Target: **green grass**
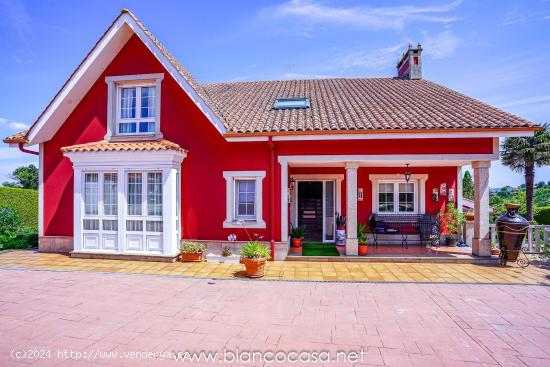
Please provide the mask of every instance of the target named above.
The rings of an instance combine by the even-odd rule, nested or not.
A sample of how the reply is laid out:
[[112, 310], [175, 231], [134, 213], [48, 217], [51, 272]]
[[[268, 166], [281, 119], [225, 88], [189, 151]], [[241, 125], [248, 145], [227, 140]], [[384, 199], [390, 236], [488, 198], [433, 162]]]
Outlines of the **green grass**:
[[15, 210], [24, 226], [37, 230], [38, 228], [38, 191], [18, 188], [0, 187], [0, 210], [7, 208]]
[[302, 243], [302, 256], [340, 256], [338, 251], [334, 243]]

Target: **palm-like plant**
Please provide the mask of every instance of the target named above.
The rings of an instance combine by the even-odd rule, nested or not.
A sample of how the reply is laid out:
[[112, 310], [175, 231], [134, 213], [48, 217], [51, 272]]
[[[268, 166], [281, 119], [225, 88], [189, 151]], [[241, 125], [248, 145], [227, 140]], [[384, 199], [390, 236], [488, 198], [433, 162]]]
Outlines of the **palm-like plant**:
[[506, 138], [501, 147], [501, 155], [502, 163], [510, 168], [514, 171], [523, 173], [525, 177], [526, 191], [526, 216], [530, 222], [533, 218], [533, 195], [534, 185], [535, 167], [550, 165], [550, 126], [546, 122], [540, 130], [536, 131], [533, 137], [514, 137]]

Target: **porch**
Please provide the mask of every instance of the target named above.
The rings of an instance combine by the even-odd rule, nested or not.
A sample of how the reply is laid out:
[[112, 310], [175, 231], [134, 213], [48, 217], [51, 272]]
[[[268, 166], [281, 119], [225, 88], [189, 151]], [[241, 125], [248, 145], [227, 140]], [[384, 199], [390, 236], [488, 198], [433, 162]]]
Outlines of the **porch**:
[[[437, 215], [450, 202], [460, 209], [462, 205], [462, 166], [473, 165], [475, 181], [475, 216], [472, 239], [467, 250], [448, 249], [444, 246], [427, 248], [424, 239], [417, 233], [408, 233], [405, 240], [401, 233], [384, 232], [378, 240], [379, 246], [373, 246], [373, 235], [369, 234], [369, 254], [364, 259], [382, 258], [387, 257], [413, 259], [417, 258], [466, 259], [473, 261], [478, 257], [490, 261], [491, 242], [489, 228], [489, 173], [490, 161], [498, 158], [498, 153], [492, 154], [450, 154], [341, 156], [337, 155], [309, 156], [279, 156], [281, 185], [281, 240], [288, 239], [291, 226], [302, 226], [306, 227], [305, 241], [331, 243], [337, 240], [336, 216], [340, 213], [346, 217], [344, 245], [340, 251], [340, 257], [352, 257], [357, 260], [358, 252], [357, 226], [362, 223], [367, 223], [373, 214], [394, 214], [405, 216]], [[302, 256], [290, 248], [288, 260]]]

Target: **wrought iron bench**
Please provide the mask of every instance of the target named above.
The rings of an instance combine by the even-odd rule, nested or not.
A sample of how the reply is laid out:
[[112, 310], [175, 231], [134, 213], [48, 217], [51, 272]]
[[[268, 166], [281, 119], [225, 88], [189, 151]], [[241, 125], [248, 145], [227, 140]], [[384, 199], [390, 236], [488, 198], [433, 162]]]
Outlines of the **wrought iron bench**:
[[372, 214], [369, 220], [369, 227], [374, 239], [374, 245], [378, 246], [378, 235], [383, 234], [400, 234], [402, 239], [402, 246], [408, 248], [407, 240], [409, 235], [417, 233], [420, 237], [421, 244], [429, 243], [438, 247], [440, 243], [440, 224], [438, 219], [435, 215], [427, 214]]

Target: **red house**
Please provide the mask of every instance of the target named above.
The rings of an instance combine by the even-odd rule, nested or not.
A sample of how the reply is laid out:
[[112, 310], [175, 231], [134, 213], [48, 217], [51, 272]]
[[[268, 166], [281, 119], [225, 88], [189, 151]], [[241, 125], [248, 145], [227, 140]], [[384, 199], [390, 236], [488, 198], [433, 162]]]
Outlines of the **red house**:
[[211, 251], [217, 251], [232, 233], [240, 242], [247, 239], [243, 226], [272, 246], [276, 260], [287, 257], [290, 225], [306, 225], [306, 241], [335, 242], [335, 215], [340, 212], [347, 217], [345, 254], [358, 255], [356, 224], [367, 222], [373, 213], [406, 215], [436, 214], [450, 202], [461, 208], [461, 167], [472, 164], [475, 176], [476, 208], [473, 254], [485, 256], [490, 254], [488, 211], [488, 178], [491, 161], [498, 160], [498, 137], [531, 136], [537, 125], [422, 78], [421, 47], [409, 47], [398, 66], [398, 77], [270, 81], [199, 84], [134, 15], [123, 9], [29, 130], [3, 140], [29, 153], [29, 146], [39, 155], [40, 251], [71, 252], [76, 256], [135, 255], [172, 259], [178, 252], [179, 239], [205, 240]]

